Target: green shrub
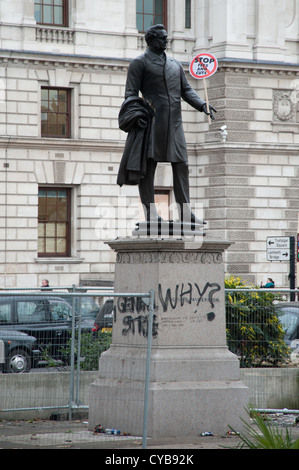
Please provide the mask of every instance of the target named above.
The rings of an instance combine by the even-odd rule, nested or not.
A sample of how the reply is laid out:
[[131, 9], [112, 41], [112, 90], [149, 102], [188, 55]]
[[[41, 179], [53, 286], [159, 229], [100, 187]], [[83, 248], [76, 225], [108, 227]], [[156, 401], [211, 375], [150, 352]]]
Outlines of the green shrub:
[[[239, 357], [241, 367], [259, 367], [263, 364], [274, 366], [283, 361], [285, 361], [289, 354], [289, 350], [284, 341], [284, 332], [275, 309], [275, 301], [281, 300], [279, 294], [260, 290], [250, 291], [250, 287], [242, 279], [231, 276], [225, 279], [225, 288], [233, 291], [227, 291], [225, 296], [226, 314], [227, 341], [229, 349]], [[244, 292], [242, 288], [249, 289]]]
[[[89, 371], [94, 370], [98, 370], [99, 364], [98, 364], [100, 355], [110, 347], [112, 337], [112, 333], [101, 332], [95, 337], [92, 332], [81, 332], [80, 351], [80, 369]], [[73, 340], [69, 339], [67, 345], [61, 349], [61, 354], [66, 357], [68, 357], [70, 362], [71, 352], [71, 344]], [[78, 356], [78, 333], [76, 330], [75, 341], [75, 346], [74, 350], [75, 358], [79, 357]]]

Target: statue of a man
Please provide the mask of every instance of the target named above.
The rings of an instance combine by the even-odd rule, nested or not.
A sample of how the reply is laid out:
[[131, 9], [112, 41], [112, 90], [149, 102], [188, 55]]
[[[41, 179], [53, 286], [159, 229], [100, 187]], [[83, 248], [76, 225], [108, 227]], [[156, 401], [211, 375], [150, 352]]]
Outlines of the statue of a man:
[[197, 94], [188, 82], [180, 62], [167, 56], [164, 52], [167, 46], [167, 31], [163, 25], [154, 25], [146, 31], [145, 38], [148, 48], [143, 54], [133, 60], [130, 65], [128, 71], [125, 92], [126, 101], [138, 97], [140, 91], [143, 99], [153, 109], [154, 115], [151, 124], [150, 144], [147, 146], [146, 169], [138, 183], [140, 198], [144, 208], [147, 221], [159, 218], [154, 203], [154, 178], [157, 162], [171, 162], [173, 174], [173, 188], [176, 201], [180, 208], [181, 221], [189, 209], [188, 220], [194, 223], [201, 223], [190, 210], [189, 184], [189, 176], [186, 143], [183, 129], [181, 111], [181, 98], [199, 111], [209, 115], [214, 120], [213, 112], [217, 112], [211, 105], [207, 110], [207, 104]]

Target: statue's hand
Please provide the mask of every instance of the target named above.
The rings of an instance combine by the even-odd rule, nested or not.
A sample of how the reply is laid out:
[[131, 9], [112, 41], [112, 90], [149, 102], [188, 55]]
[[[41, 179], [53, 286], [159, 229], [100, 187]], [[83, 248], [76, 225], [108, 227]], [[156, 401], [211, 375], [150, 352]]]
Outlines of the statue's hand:
[[203, 108], [202, 108], [204, 113], [208, 115], [210, 115], [211, 119], [213, 120], [215, 119], [215, 115], [214, 117], [213, 112], [217, 113], [217, 111], [213, 106], [209, 105], [209, 110], [208, 112], [207, 105], [208, 104], [204, 103]]

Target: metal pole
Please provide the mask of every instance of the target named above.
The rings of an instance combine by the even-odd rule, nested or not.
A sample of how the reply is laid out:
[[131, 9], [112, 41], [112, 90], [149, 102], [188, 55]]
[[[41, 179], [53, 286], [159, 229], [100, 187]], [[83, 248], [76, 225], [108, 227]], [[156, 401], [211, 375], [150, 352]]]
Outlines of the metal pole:
[[77, 368], [76, 387], [76, 404], [79, 405], [79, 385], [80, 375], [81, 359], [80, 361], [81, 353], [81, 327], [82, 307], [82, 299], [78, 297], [77, 301], [78, 299], [77, 305], [79, 305], [79, 309], [78, 328], [78, 337], [77, 358]]
[[[295, 289], [295, 237], [291, 236], [290, 239], [290, 270], [289, 275], [290, 285], [290, 289]], [[291, 301], [295, 301], [295, 295], [292, 291], [291, 296]]]
[[[74, 368], [75, 362], [74, 358], [75, 354], [75, 307], [76, 297], [72, 297], [72, 323], [71, 344], [71, 359], [70, 380], [70, 384], [69, 405], [69, 420], [73, 419], [72, 418], [72, 408], [74, 400]], [[75, 284], [72, 287], [72, 291], [75, 292], [76, 288]]]
[[148, 422], [148, 409], [149, 393], [150, 371], [151, 352], [152, 342], [153, 319], [154, 303], [154, 290], [151, 289], [150, 292], [149, 313], [148, 316], [148, 337], [147, 348], [146, 365], [145, 384], [144, 405], [143, 428], [143, 433], [142, 448], [145, 449], [146, 447], [147, 432]]

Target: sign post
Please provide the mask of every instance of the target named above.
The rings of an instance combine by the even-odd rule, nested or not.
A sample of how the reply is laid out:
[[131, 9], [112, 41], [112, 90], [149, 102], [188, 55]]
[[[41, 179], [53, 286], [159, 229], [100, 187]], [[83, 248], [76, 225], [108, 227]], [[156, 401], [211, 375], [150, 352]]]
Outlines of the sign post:
[[[213, 75], [217, 71], [218, 63], [216, 57], [209, 53], [201, 53], [193, 58], [190, 64], [189, 69], [190, 74], [196, 79], [204, 79], [204, 83], [205, 99], [207, 104], [207, 108], [209, 111], [209, 103], [206, 83], [205, 79]], [[211, 119], [209, 114], [208, 118], [209, 126], [211, 123]]]
[[[290, 268], [289, 277], [290, 285], [290, 289], [294, 289], [296, 288], [295, 283], [295, 237], [293, 236], [291, 237], [290, 238]], [[295, 294], [293, 291], [291, 294], [291, 301], [295, 301]]]

